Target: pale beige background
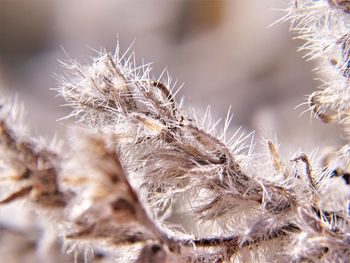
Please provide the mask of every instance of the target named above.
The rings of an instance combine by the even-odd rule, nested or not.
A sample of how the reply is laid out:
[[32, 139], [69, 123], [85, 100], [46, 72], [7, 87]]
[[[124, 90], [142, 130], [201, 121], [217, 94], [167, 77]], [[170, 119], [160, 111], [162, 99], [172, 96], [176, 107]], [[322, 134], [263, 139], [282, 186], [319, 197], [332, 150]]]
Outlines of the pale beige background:
[[230, 105], [234, 115], [233, 126], [243, 126], [248, 131], [263, 129], [269, 133], [276, 132], [282, 143], [295, 151], [296, 146], [311, 148], [320, 143], [331, 143], [334, 137], [313, 130], [319, 130], [319, 122], [315, 119], [311, 127], [308, 112], [301, 118], [297, 117], [306, 107], [294, 110], [295, 106], [305, 102], [305, 96], [315, 90], [318, 84], [312, 71], [313, 63], [304, 63], [296, 49], [300, 42], [291, 40], [292, 36], [288, 31], [288, 24], [278, 24], [270, 28], [268, 26], [282, 16], [281, 12], [274, 10], [286, 6], [286, 0], [249, 0], [245, 1], [233, 0], [221, 1], [191, 0], [96, 0], [92, 1], [78, 0], [71, 1], [53, 0], [0, 0], [0, 75], [1, 89], [8, 94], [18, 94], [20, 100], [24, 101], [28, 114], [28, 124], [39, 134], [52, 136], [56, 132], [62, 133], [64, 127], [55, 120], [67, 114], [68, 109], [59, 107], [62, 102], [51, 89], [57, 86], [52, 74], [61, 72], [57, 59], [64, 58], [61, 46], [74, 58], [84, 61], [94, 54], [87, 46], [97, 49], [104, 47], [113, 52], [118, 37], [124, 51], [135, 40], [134, 47], [139, 63], [143, 59], [147, 62], [154, 61], [154, 75], [158, 76], [166, 66], [172, 77], [185, 84], [179, 95], [185, 95], [187, 102], [201, 111], [211, 104], [215, 118], [225, 115]]

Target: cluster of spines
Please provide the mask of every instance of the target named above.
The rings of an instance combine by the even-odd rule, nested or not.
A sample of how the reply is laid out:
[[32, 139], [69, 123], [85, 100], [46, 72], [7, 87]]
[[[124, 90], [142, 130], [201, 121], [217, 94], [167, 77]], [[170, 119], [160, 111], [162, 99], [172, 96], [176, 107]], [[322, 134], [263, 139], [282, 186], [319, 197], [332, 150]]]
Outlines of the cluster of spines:
[[[119, 49], [114, 56], [102, 50], [91, 66], [81, 65], [71, 59], [63, 63], [67, 70], [67, 75], [60, 79], [59, 92], [73, 109], [73, 115], [93, 132], [72, 146], [73, 154], [66, 157], [58, 153], [49, 158], [52, 154], [44, 148], [40, 150], [26, 138], [17, 137], [4, 116], [1, 123], [0, 146], [7, 166], [13, 169], [22, 164], [29, 172], [29, 176], [21, 170], [21, 176], [28, 186], [28, 190], [11, 193], [0, 202], [7, 203], [22, 197], [28, 197], [38, 210], [55, 210], [63, 239], [68, 241], [89, 244], [108, 253], [126, 246], [136, 247], [140, 254], [135, 256], [136, 262], [166, 262], [176, 261], [203, 262], [255, 259], [269, 261], [273, 249], [281, 260], [319, 260], [330, 261], [348, 256], [349, 251], [346, 247], [348, 218], [344, 210], [324, 210], [325, 197], [321, 194], [328, 189], [321, 174], [317, 172], [306, 154], [300, 152], [287, 163], [282, 160], [274, 143], [268, 142], [270, 162], [258, 170], [250, 158], [251, 148], [245, 153], [240, 142], [245, 138], [240, 136], [227, 140], [225, 135], [230, 119], [226, 118], [222, 136], [216, 134], [214, 130], [206, 125], [208, 112], [201, 122], [187, 114], [176, 102], [169, 82], [150, 78], [150, 65], [136, 67], [133, 54], [119, 56]], [[309, 47], [314, 48], [319, 44], [313, 36], [333, 12], [344, 12], [347, 16], [346, 1], [305, 1], [296, 1], [287, 16], [294, 18], [294, 27], [309, 43]], [[325, 120], [334, 116], [325, 111], [344, 108], [322, 104], [319, 93], [310, 97], [310, 103], [318, 117]], [[346, 77], [343, 58], [347, 46], [345, 39], [341, 44], [338, 39], [336, 43], [341, 46], [343, 59], [333, 63], [342, 77]], [[174, 226], [171, 220], [180, 205], [188, 222]], [[318, 48], [317, 56], [325, 56], [326, 51]], [[272, 171], [276, 178], [272, 178], [263, 171]], [[202, 225], [211, 226], [202, 232]], [[16, 155], [26, 157], [22, 159], [11, 157]], [[315, 238], [323, 241], [319, 244], [314, 242]], [[14, 154], [8, 155], [10, 149]]]

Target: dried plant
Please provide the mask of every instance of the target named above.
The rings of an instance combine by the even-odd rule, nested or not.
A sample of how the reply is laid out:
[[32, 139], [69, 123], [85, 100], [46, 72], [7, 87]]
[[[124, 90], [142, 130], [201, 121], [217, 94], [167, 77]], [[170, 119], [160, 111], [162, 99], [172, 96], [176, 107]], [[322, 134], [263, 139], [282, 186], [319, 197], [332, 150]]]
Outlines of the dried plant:
[[[254, 158], [248, 136], [237, 133], [228, 139], [227, 131], [231, 116], [227, 117], [221, 133], [217, 132], [208, 110], [203, 118], [196, 117], [175, 101], [176, 88], [169, 79], [154, 79], [150, 74], [150, 65], [136, 67], [134, 53], [120, 55], [118, 47], [114, 55], [102, 50], [91, 65], [82, 65], [69, 58], [61, 63], [66, 69], [66, 74], [59, 77], [59, 93], [73, 110], [69, 116], [84, 124], [86, 129], [73, 135], [69, 153], [38, 142], [23, 134], [13, 106], [5, 102], [1, 103], [0, 140], [1, 159], [6, 165], [1, 174], [4, 182], [10, 182], [0, 203], [5, 204], [24, 197], [38, 213], [49, 217], [60, 238], [69, 250], [77, 251], [91, 248], [112, 258], [127, 262], [340, 262], [347, 262], [350, 256], [349, 213], [349, 145], [313, 160], [305, 153], [297, 153], [288, 160], [281, 159], [276, 142], [266, 140], [267, 158]], [[301, 49], [308, 49], [307, 57], [321, 59], [318, 68], [326, 83], [309, 97], [310, 110], [324, 122], [341, 121], [346, 131], [349, 130], [349, 49], [350, 1], [331, 1], [295, 0], [283, 19], [292, 20], [292, 29], [307, 43]], [[345, 194], [338, 194], [339, 187], [344, 188]]]

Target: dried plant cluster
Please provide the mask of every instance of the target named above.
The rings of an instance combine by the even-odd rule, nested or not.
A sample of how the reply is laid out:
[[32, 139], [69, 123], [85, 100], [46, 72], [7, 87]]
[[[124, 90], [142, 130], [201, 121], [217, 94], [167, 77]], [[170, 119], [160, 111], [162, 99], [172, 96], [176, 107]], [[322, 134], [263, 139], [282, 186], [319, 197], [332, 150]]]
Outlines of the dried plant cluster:
[[[183, 106], [175, 101], [176, 88], [168, 77], [166, 81], [151, 78], [149, 64], [136, 68], [133, 53], [120, 55], [118, 47], [114, 55], [101, 51], [91, 65], [81, 65], [72, 59], [62, 62], [67, 74], [60, 77], [58, 92], [73, 110], [69, 117], [74, 117], [86, 127], [84, 132], [76, 132], [70, 143], [71, 150], [67, 153], [54, 146], [48, 146], [32, 139], [22, 132], [21, 124], [13, 105], [5, 101], [0, 104], [0, 157], [6, 166], [1, 170], [2, 182], [8, 183], [0, 203], [5, 204], [22, 198], [51, 223], [65, 245], [76, 251], [83, 251], [91, 248], [103, 255], [126, 262], [349, 262], [350, 256], [349, 212], [349, 145], [314, 159], [304, 153], [298, 153], [286, 160], [280, 157], [276, 143], [271, 140], [266, 141], [267, 155], [253, 155], [249, 137], [238, 132], [228, 139], [226, 132], [231, 118], [227, 117], [221, 132], [217, 132], [216, 123], [211, 122], [209, 109], [203, 118], [187, 113]], [[292, 28], [305, 42], [308, 57], [321, 59], [319, 69], [326, 84], [309, 98], [310, 110], [324, 122], [340, 121], [348, 133], [349, 98], [350, 0], [293, 1], [284, 18], [292, 21]]]

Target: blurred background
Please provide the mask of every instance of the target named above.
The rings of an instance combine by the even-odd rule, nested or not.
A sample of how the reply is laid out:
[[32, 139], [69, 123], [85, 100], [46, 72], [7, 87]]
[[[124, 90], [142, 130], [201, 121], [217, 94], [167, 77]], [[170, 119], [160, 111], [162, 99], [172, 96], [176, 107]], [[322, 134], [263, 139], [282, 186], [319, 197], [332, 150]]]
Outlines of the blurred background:
[[[300, 115], [307, 107], [294, 108], [306, 101], [306, 95], [317, 89], [318, 83], [312, 70], [315, 65], [311, 62], [305, 63], [302, 58], [303, 53], [297, 53], [297, 47], [303, 43], [292, 39], [293, 35], [288, 31], [289, 23], [279, 23], [267, 28], [284, 14], [276, 9], [285, 8], [289, 0], [112, 0], [0, 0], [0, 93], [4, 95], [18, 95], [19, 100], [23, 102], [26, 109], [25, 121], [35, 135], [51, 138], [56, 134], [65, 137], [65, 126], [69, 124], [69, 120], [59, 124], [56, 120], [67, 115], [69, 109], [59, 106], [65, 103], [51, 89], [58, 86], [52, 74], [63, 72], [57, 60], [65, 58], [62, 46], [71, 57], [87, 63], [90, 57], [96, 54], [90, 48], [99, 50], [102, 46], [113, 53], [118, 39], [122, 50], [126, 50], [135, 39], [133, 46], [138, 62], [153, 62], [154, 74], [157, 78], [166, 66], [173, 79], [186, 83], [177, 97], [185, 96], [187, 105], [191, 105], [199, 111], [203, 111], [210, 104], [214, 118], [225, 116], [230, 106], [233, 114], [232, 130], [242, 127], [246, 132], [256, 131], [257, 147], [262, 136], [267, 138], [276, 134], [281, 144], [281, 151], [287, 159], [298, 149], [308, 152], [312, 149], [326, 145], [336, 145], [341, 138], [333, 130], [337, 127], [323, 125], [317, 120], [312, 120], [308, 112]], [[0, 255], [10, 255], [9, 249], [0, 241]], [[37, 260], [19, 261], [14, 257], [3, 262], [39, 262]]]
[[315, 90], [318, 84], [312, 71], [313, 64], [304, 62], [297, 50], [302, 43], [294, 40], [288, 30], [288, 23], [279, 23], [272, 27], [267, 27], [284, 14], [276, 9], [286, 7], [288, 0], [225, 0], [73, 0], [0, 0], [0, 89], [2, 94], [18, 94], [19, 100], [24, 102], [27, 113], [26, 122], [35, 134], [51, 137], [55, 134], [64, 135], [65, 126], [55, 120], [66, 115], [69, 109], [59, 106], [64, 102], [51, 89], [58, 86], [52, 74], [63, 72], [57, 60], [65, 58], [62, 46], [72, 58], [76, 58], [83, 63], [88, 62], [90, 57], [96, 55], [90, 48], [99, 50], [102, 46], [113, 53], [118, 39], [122, 51], [127, 49], [132, 43], [139, 63], [152, 61], [156, 78], [166, 66], [174, 80], [185, 84], [178, 97], [185, 96], [187, 103], [200, 111], [211, 105], [214, 119], [225, 115], [230, 106], [234, 116], [232, 128], [242, 127], [248, 132], [256, 129], [256, 136], [276, 134], [283, 144], [283, 150], [294, 152], [300, 147], [306, 150], [320, 144], [331, 144], [338, 139], [333, 136], [325, 136], [331, 131], [317, 120], [311, 121], [309, 112], [299, 116], [307, 107], [294, 108], [307, 100], [305, 96]]

